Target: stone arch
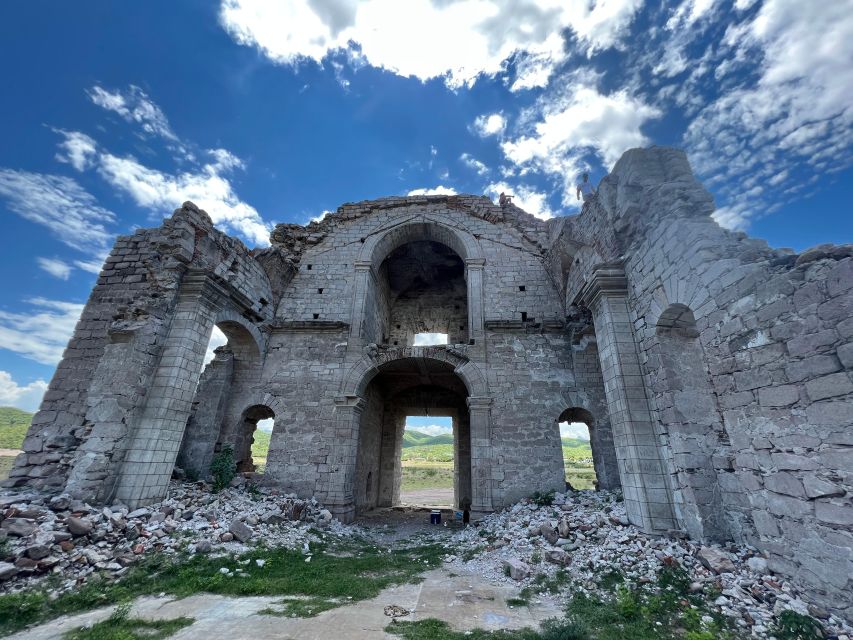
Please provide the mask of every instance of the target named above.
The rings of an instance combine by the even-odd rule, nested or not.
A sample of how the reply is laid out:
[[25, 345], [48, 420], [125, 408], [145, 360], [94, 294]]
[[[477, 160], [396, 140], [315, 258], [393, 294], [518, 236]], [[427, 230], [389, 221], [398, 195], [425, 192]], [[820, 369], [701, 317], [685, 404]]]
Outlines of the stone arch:
[[430, 240], [447, 246], [457, 253], [463, 261], [473, 260], [478, 261], [484, 260], [483, 252], [474, 236], [467, 232], [450, 225], [431, 216], [419, 216], [411, 220], [378, 230], [365, 239], [358, 258], [359, 263], [370, 263], [376, 272], [386, 257], [397, 248], [410, 242], [422, 240]]
[[725, 520], [718, 488], [717, 470], [714, 465], [714, 457], [721, 444], [727, 439], [712, 387], [693, 309], [684, 303], [670, 303], [661, 310], [654, 324], [654, 341], [647, 364], [653, 382], [654, 398], [658, 420], [667, 436], [671, 472], [675, 478], [674, 505], [683, 524], [691, 536], [697, 539], [725, 539]]
[[266, 346], [266, 340], [256, 325], [231, 309], [222, 309], [217, 312], [213, 323], [228, 337], [228, 343], [235, 356], [239, 360], [259, 362], [265, 352]]
[[395, 361], [423, 359], [440, 361], [451, 365], [465, 385], [470, 397], [484, 397], [489, 395], [486, 379], [478, 367], [464, 356], [457, 353], [454, 349], [441, 346], [429, 347], [406, 347], [383, 350], [373, 356], [366, 355], [350, 368], [342, 381], [341, 390], [343, 396], [352, 397], [362, 397], [366, 388], [373, 378], [379, 374], [383, 365]]
[[256, 470], [252, 456], [251, 447], [254, 442], [254, 435], [259, 421], [266, 419], [275, 419], [276, 413], [266, 404], [253, 404], [241, 412], [240, 424], [238, 428], [234, 445], [234, 458], [238, 472], [252, 472]]
[[421, 241], [435, 242], [447, 247], [459, 256], [465, 267], [465, 283], [467, 291], [467, 336], [469, 343], [480, 343], [484, 337], [483, 273], [485, 258], [477, 239], [471, 234], [430, 215], [420, 215], [405, 221], [396, 223], [378, 230], [366, 237], [354, 265], [356, 273], [353, 294], [350, 329], [350, 345], [356, 348], [371, 342], [381, 342], [381, 336], [371, 314], [378, 303], [378, 276], [384, 260], [394, 251], [405, 244]]
[[621, 483], [617, 459], [612, 432], [609, 421], [597, 421], [592, 412], [581, 406], [570, 406], [562, 412], [556, 421], [558, 425], [563, 422], [573, 422], [585, 424], [589, 431], [593, 462], [596, 475], [597, 489], [604, 490], [611, 490], [621, 488]]

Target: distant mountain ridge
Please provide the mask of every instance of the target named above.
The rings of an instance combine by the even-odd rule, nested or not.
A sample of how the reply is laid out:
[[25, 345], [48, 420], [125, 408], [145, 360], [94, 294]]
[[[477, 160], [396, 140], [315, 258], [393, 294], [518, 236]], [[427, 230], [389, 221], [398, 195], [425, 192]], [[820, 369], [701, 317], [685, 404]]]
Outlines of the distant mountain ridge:
[[453, 444], [453, 436], [451, 433], [434, 436], [415, 430], [405, 429], [403, 437], [403, 447], [426, 446], [434, 445]]

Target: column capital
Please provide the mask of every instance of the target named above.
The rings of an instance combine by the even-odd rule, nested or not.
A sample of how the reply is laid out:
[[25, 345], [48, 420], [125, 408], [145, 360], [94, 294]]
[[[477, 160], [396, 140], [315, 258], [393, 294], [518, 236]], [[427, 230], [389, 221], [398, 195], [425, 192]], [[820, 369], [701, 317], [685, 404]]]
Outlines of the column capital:
[[612, 262], [610, 263], [603, 263], [595, 267], [586, 283], [579, 293], [578, 298], [584, 305], [591, 308], [603, 297], [613, 296], [618, 297], [628, 297], [628, 281], [621, 262]]
[[337, 409], [348, 409], [361, 413], [367, 405], [367, 401], [362, 397], [355, 395], [344, 395], [336, 397], [334, 401]]
[[470, 269], [483, 270], [485, 263], [485, 258], [469, 258], [465, 260], [466, 268]]
[[483, 396], [472, 396], [467, 398], [467, 406], [472, 410], [476, 409], [480, 409], [484, 410], [489, 408], [493, 402], [493, 400], [491, 397]]

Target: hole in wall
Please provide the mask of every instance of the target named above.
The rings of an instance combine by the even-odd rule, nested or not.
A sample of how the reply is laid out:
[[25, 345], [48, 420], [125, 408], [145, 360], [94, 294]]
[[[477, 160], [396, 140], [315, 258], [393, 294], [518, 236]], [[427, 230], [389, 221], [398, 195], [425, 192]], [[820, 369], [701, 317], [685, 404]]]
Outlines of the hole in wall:
[[559, 423], [559, 427], [563, 457], [565, 477], [567, 483], [577, 490], [597, 490], [597, 477], [593, 462], [590, 440], [590, 432], [589, 427], [585, 422], [565, 421]]
[[307, 266], [307, 270], [312, 270], [312, 264], [308, 264]]
[[527, 312], [521, 312], [521, 318], [522, 322], [524, 322], [528, 320]]
[[414, 336], [413, 346], [423, 346], [444, 345], [448, 345], [448, 334], [444, 333], [419, 333]]
[[525, 292], [526, 290], [526, 286], [524, 285], [519, 285], [518, 288], [519, 292]]
[[313, 319], [319, 319], [320, 315], [319, 313], [314, 313], [313, 315]]
[[318, 288], [318, 294], [323, 294], [324, 288]]

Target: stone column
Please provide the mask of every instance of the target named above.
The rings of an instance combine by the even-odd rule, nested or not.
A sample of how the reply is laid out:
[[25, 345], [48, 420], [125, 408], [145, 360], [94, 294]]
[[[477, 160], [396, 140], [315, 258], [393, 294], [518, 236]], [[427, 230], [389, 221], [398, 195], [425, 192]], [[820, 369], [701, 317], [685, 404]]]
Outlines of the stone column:
[[164, 498], [191, 410], [206, 350], [215, 320], [217, 291], [205, 274], [189, 273], [184, 279], [173, 320], [147, 395], [147, 401], [130, 440], [115, 490], [115, 499], [132, 509]]
[[375, 283], [371, 261], [356, 261], [354, 265], [355, 279], [353, 290], [353, 299], [350, 326], [350, 332], [349, 347], [358, 351], [364, 344], [364, 324], [370, 289]]
[[335, 399], [335, 408], [334, 439], [330, 446], [329, 464], [330, 472], [327, 493], [324, 502], [327, 508], [342, 522], [352, 522], [355, 516], [354, 487], [358, 444], [362, 413], [367, 405], [367, 401], [359, 396], [342, 396]]
[[484, 324], [483, 277], [485, 259], [466, 259], [466, 272], [469, 340], [474, 339], [477, 345], [483, 345], [485, 335]]
[[403, 434], [405, 427], [405, 413], [397, 410], [386, 410], [383, 416], [381, 443], [379, 486], [378, 507], [389, 507], [399, 503], [400, 493], [401, 461]]
[[630, 521], [648, 533], [662, 533], [677, 528], [672, 503], [669, 481], [660, 452], [661, 445], [655, 432], [629, 313], [627, 294], [627, 280], [620, 265], [609, 264], [600, 266], [595, 270], [580, 295], [583, 304], [591, 310], [597, 339], [602, 373], [626, 507]]
[[471, 458], [471, 482], [472, 500], [471, 511], [485, 513], [493, 510], [492, 493], [492, 469], [490, 411], [492, 399], [488, 397], [469, 397], [467, 401], [470, 421]]

